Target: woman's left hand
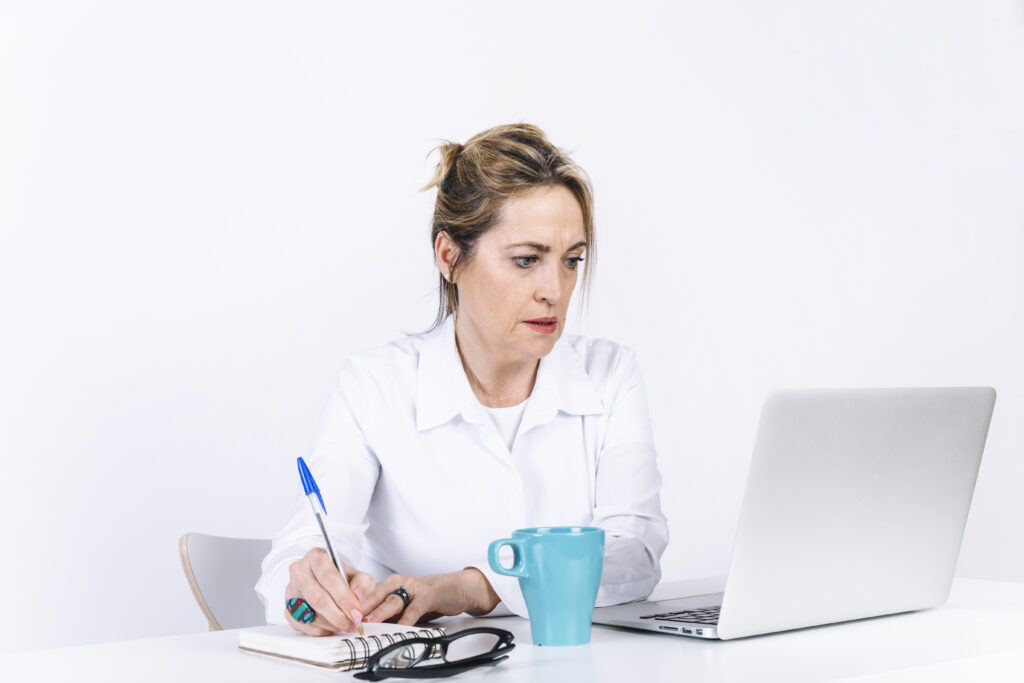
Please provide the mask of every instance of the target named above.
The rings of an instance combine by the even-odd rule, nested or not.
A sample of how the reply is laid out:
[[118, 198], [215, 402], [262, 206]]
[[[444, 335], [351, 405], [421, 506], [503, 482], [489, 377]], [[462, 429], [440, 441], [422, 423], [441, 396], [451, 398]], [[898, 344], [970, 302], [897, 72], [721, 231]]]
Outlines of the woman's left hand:
[[[420, 621], [447, 615], [455, 615], [467, 612], [477, 615], [491, 612], [500, 601], [486, 577], [478, 569], [468, 568], [461, 571], [417, 577], [392, 575], [377, 583], [372, 591], [364, 597], [361, 607], [365, 622], [384, 622], [397, 620], [398, 624], [411, 626]], [[411, 598], [408, 606], [403, 608], [403, 598], [394, 592], [403, 586]]]

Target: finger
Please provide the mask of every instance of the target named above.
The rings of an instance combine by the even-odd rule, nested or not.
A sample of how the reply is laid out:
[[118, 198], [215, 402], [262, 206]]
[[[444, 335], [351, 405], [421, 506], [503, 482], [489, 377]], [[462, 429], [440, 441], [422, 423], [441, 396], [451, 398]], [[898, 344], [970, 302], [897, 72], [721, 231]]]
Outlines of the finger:
[[366, 617], [366, 621], [379, 622], [384, 622], [401, 613], [404, 607], [404, 603], [401, 597], [395, 594], [391, 594], [369, 615]]
[[332, 597], [336, 603], [347, 614], [354, 607], [358, 605], [358, 599], [352, 592], [346, 576], [349, 573], [356, 573], [353, 569], [341, 562], [341, 567], [346, 572], [345, 576], [336, 566], [325, 549], [318, 548], [315, 553], [311, 551], [310, 556], [310, 565], [317, 580]]
[[[330, 635], [331, 632], [319, 627], [312, 623], [308, 624], [296, 620], [286, 605], [284, 612], [287, 622], [293, 629], [311, 636], [318, 636]], [[293, 595], [289, 595], [289, 597], [298, 597]]]
[[359, 600], [351, 590], [346, 581], [339, 571], [334, 565], [327, 552], [314, 554], [309, 560], [313, 575], [318, 583], [328, 595], [333, 605], [328, 607], [328, 613], [324, 615], [333, 623], [340, 623], [335, 620], [335, 615], [341, 615], [346, 629], [356, 622], [361, 621], [363, 616], [359, 606]]
[[369, 614], [374, 611], [400, 586], [411, 580], [410, 577], [398, 575], [392, 575], [378, 583], [376, 583], [371, 591], [362, 601], [361, 607], [364, 614]]
[[409, 590], [410, 594], [409, 603], [401, 614], [397, 624], [411, 626], [419, 622], [426, 612], [437, 607], [437, 601], [439, 597], [434, 586], [424, 583], [418, 583]]
[[422, 598], [411, 600], [409, 606], [402, 612], [401, 617], [397, 623], [400, 625], [413, 626], [419, 622], [423, 616], [431, 607], [428, 603], [428, 599]]
[[362, 601], [376, 583], [372, 576], [358, 570], [344, 562], [340, 560], [342, 572], [346, 578], [349, 587], [358, 600]]
[[362, 572], [354, 572], [349, 577], [349, 586], [353, 593], [360, 602], [360, 611], [363, 611], [362, 601], [371, 593], [376, 585], [376, 583], [370, 575]]
[[334, 600], [319, 582], [313, 572], [309, 554], [303, 560], [292, 564], [289, 569], [290, 573], [290, 580], [289, 587], [294, 589], [292, 593], [287, 593], [285, 598], [296, 597], [301, 597], [311, 606], [316, 615], [313, 625], [333, 633], [349, 630], [352, 625], [351, 620], [345, 616]]
[[[310, 628], [304, 629], [296, 627], [296, 629], [311, 635], [323, 635], [340, 632], [345, 628], [332, 623], [322, 614], [318, 613], [312, 603], [318, 601], [311, 597], [315, 592], [299, 579], [303, 574], [303, 569], [298, 562], [289, 569], [292, 578], [285, 591], [286, 599], [286, 612], [289, 618], [289, 623], [293, 625], [298, 624]], [[299, 598], [305, 602], [313, 620], [309, 623], [302, 613], [293, 613], [294, 606], [289, 604], [292, 598]], [[306, 585], [306, 593], [302, 591], [301, 585]], [[327, 594], [320, 589], [322, 596]], [[304, 571], [309, 572], [308, 568]]]

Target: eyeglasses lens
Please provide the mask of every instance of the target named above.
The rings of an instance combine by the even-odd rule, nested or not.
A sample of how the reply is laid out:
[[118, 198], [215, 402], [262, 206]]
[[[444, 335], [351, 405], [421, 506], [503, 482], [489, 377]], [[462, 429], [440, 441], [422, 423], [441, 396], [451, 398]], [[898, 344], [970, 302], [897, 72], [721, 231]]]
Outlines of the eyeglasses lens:
[[491, 652], [499, 645], [500, 638], [497, 634], [485, 633], [477, 633], [455, 639], [449, 643], [446, 658], [449, 663], [474, 657]]
[[414, 643], [394, 650], [383, 655], [378, 664], [379, 668], [390, 669], [406, 669], [415, 666], [420, 662], [429, 657], [433, 649], [433, 645], [422, 643]]
[[[444, 659], [436, 658], [435, 645], [423, 643], [409, 644], [386, 653], [380, 659], [377, 666], [379, 670], [396, 669], [405, 669], [416, 667], [421, 669], [461, 661], [489, 653], [495, 650], [502, 640], [498, 635], [487, 633], [476, 633], [453, 639], [448, 644], [447, 654]], [[432, 654], [435, 658], [431, 660]]]

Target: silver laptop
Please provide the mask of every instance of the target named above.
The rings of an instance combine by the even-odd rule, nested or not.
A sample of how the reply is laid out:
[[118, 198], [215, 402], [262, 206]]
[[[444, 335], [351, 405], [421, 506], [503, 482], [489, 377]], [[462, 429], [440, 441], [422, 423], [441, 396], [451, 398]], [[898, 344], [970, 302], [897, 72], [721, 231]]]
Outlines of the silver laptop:
[[994, 388], [949, 388], [790, 390], [771, 393], [763, 406], [724, 592], [669, 600], [640, 602], [595, 609], [593, 622], [695, 637], [730, 639], [940, 606], [948, 598], [995, 400]]

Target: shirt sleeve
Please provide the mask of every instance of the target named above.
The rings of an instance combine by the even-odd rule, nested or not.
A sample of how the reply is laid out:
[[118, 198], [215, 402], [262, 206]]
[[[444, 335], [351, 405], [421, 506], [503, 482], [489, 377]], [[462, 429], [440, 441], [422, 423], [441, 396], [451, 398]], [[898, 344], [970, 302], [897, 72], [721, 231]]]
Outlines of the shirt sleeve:
[[612, 397], [605, 437], [598, 456], [593, 524], [605, 529], [606, 535], [603, 573], [596, 606], [619, 604], [647, 597], [661, 578], [660, 559], [667, 545], [669, 537], [667, 522], [660, 505], [661, 476], [658, 469], [644, 382], [632, 350], [624, 347], [612, 377]]
[[[352, 407], [357, 400], [359, 385], [351, 362], [346, 362], [340, 370], [324, 409], [319, 432], [311, 455], [306, 461], [319, 486], [328, 515], [325, 521], [334, 551], [351, 566], [358, 566], [361, 559], [362, 543], [366, 514], [380, 471], [379, 461], [369, 447]], [[285, 624], [284, 592], [289, 582], [289, 568], [292, 563], [302, 558], [310, 549], [324, 545], [318, 525], [301, 487], [296, 469], [294, 478], [296, 499], [291, 516], [283, 528], [273, 537], [271, 550], [262, 562], [262, 574], [254, 589], [264, 605], [267, 624]]]

